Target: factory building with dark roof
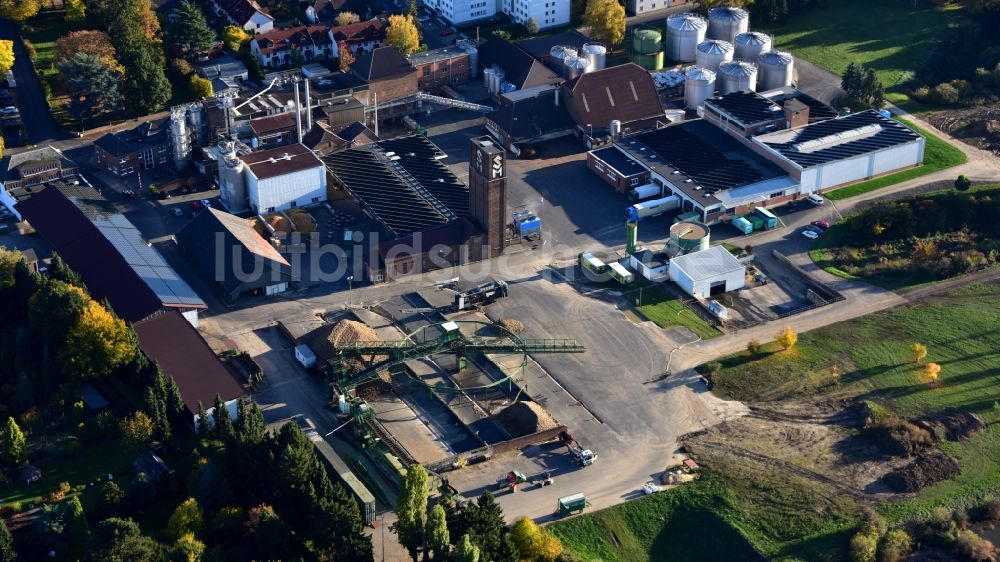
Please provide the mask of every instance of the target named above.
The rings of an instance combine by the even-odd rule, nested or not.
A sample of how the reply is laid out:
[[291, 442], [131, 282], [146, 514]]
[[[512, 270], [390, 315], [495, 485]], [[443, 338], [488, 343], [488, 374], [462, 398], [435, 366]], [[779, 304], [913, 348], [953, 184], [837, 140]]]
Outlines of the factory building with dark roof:
[[366, 253], [368, 276], [374, 282], [390, 281], [398, 276], [483, 259], [483, 232], [471, 217], [469, 189], [440, 161], [447, 156], [424, 136], [415, 135], [376, 142], [372, 144], [340, 151], [322, 158], [335, 183], [347, 191], [352, 197], [382, 228], [382, 240], [368, 240], [371, 245]]
[[755, 137], [753, 141], [763, 154], [768, 154], [799, 182], [803, 194], [822, 191], [857, 181], [920, 165], [924, 157], [925, 139], [901, 123], [874, 110], [870, 110], [837, 118]]

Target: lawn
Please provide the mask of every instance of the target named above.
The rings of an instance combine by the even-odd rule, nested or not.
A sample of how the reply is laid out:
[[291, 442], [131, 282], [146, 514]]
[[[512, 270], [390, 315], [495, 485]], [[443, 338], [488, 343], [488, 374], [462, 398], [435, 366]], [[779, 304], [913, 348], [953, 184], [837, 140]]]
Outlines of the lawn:
[[600, 511], [551, 524], [548, 529], [561, 539], [565, 547], [587, 560], [610, 562], [754, 561], [768, 559], [802, 559], [815, 560], [835, 557], [844, 535], [857, 521], [851, 508], [817, 498], [815, 492], [784, 476], [752, 476], [735, 467], [724, 472], [704, 471], [700, 480]]
[[[83, 447], [78, 454], [61, 457], [51, 457], [35, 463], [42, 471], [44, 478], [30, 485], [17, 485], [13, 482], [7, 484], [0, 492], [0, 503], [6, 505], [16, 502], [26, 504], [46, 495], [57, 488], [60, 482], [68, 482], [71, 486], [86, 485], [99, 479], [105, 480], [110, 472], [118, 479], [122, 479], [125, 474], [132, 471], [131, 461], [133, 454], [118, 441], [96, 445]], [[83, 497], [85, 507], [97, 497], [90, 492], [98, 488], [88, 488]]]
[[962, 164], [968, 160], [965, 153], [934, 135], [928, 133], [911, 122], [904, 119], [898, 120], [925, 138], [925, 144], [924, 161], [922, 166], [861, 182], [823, 194], [831, 200], [840, 200], [866, 193]]
[[[1000, 399], [1000, 329], [1000, 284], [984, 284], [954, 290], [942, 298], [919, 305], [882, 312], [801, 334], [798, 345], [787, 351], [779, 351], [771, 344], [755, 357], [743, 352], [721, 360], [722, 370], [714, 377], [717, 393], [744, 401], [762, 397], [776, 399], [807, 393], [814, 395], [836, 388], [838, 394], [878, 401], [901, 415], [913, 418], [953, 407], [979, 414], [987, 424], [987, 431], [964, 441], [943, 443], [942, 449], [958, 458], [963, 470], [956, 478], [922, 489], [914, 500], [880, 504], [879, 509], [894, 519], [904, 519], [927, 513], [935, 505], [968, 506], [989, 495], [1000, 494], [1000, 408], [996, 405]], [[909, 348], [915, 341], [924, 343], [929, 351], [926, 361], [942, 365], [940, 380], [934, 386], [918, 381], [921, 369], [914, 364]], [[834, 375], [836, 365], [840, 373], [839, 380]]]
[[62, 13], [50, 12], [44, 12], [31, 19], [24, 28], [23, 35], [34, 47], [36, 52], [35, 67], [43, 81], [47, 82], [55, 90], [55, 79], [57, 71], [53, 64], [55, 54], [56, 40], [69, 33], [84, 28], [86, 24], [74, 24], [67, 21]]
[[681, 326], [688, 328], [691, 332], [703, 339], [708, 339], [722, 335], [719, 331], [711, 326], [671, 293], [662, 285], [656, 285], [651, 287], [643, 289], [641, 293], [634, 291], [628, 294], [630, 302], [641, 297], [641, 304], [636, 309], [644, 316], [662, 328]]
[[912, 77], [912, 70], [921, 63], [938, 44], [950, 26], [956, 23], [958, 7], [939, 7], [933, 2], [842, 0], [788, 19], [780, 25], [762, 29], [774, 35], [774, 47], [784, 50], [838, 75], [853, 61], [875, 69], [886, 88], [888, 100], [911, 111], [924, 109], [908, 96], [908, 83]]

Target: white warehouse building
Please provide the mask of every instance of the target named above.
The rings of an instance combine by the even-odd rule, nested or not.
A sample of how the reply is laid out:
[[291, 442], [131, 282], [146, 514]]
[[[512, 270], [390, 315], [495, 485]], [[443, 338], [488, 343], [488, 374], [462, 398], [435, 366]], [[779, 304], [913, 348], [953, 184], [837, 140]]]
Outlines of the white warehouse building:
[[712, 246], [707, 249], [672, 258], [669, 263], [669, 278], [694, 298], [707, 299], [715, 295], [740, 289], [745, 286], [745, 266], [723, 246]]
[[248, 205], [255, 213], [264, 214], [311, 205], [326, 200], [327, 177], [325, 165], [312, 151], [302, 144], [294, 144], [267, 150], [251, 153], [240, 157], [244, 166], [246, 194]]
[[920, 165], [924, 158], [925, 139], [904, 125], [872, 109], [839, 118], [757, 136], [752, 138], [755, 147], [772, 155], [772, 159], [800, 183], [800, 192], [803, 196], [853, 182]]

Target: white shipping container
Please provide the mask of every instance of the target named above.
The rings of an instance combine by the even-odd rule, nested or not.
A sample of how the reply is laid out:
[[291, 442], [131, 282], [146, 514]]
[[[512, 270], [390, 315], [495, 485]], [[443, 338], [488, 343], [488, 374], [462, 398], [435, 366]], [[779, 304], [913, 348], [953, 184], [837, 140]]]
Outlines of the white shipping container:
[[640, 219], [656, 216], [671, 210], [679, 208], [681, 201], [680, 197], [676, 195], [672, 195], [667, 197], [650, 201], [634, 204], [633, 208], [636, 212], [637, 218]]
[[640, 186], [632, 190], [629, 194], [630, 199], [634, 201], [640, 201], [655, 197], [659, 197], [662, 193], [662, 187], [653, 183]]

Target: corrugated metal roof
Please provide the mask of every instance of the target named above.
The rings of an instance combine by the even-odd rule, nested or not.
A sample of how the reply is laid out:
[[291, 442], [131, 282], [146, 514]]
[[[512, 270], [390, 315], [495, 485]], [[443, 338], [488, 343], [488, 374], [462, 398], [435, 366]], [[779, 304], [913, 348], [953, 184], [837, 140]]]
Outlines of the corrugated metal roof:
[[811, 124], [799, 128], [762, 135], [756, 138], [789, 160], [804, 168], [845, 159], [912, 142], [920, 138], [918, 134], [893, 119], [885, 117], [874, 109], [842, 117]]
[[676, 257], [671, 260], [671, 266], [679, 268], [691, 279], [696, 282], [709, 280], [745, 268], [736, 258], [722, 246], [712, 246], [705, 250]]

